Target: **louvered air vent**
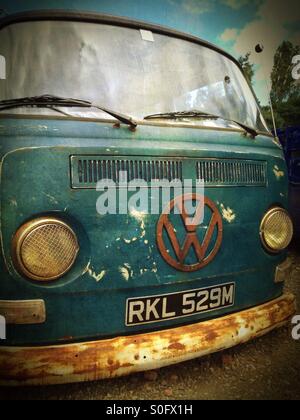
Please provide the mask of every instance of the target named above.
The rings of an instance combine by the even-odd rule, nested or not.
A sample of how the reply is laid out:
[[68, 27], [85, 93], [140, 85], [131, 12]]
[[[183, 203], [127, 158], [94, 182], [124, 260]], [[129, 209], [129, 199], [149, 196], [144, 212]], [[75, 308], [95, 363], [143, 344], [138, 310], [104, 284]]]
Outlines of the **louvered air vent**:
[[266, 162], [262, 161], [233, 160], [227, 159], [202, 159], [196, 162], [197, 178], [200, 179], [204, 179], [206, 187], [207, 186], [266, 186], [267, 182], [267, 172], [266, 170], [267, 166]]
[[120, 181], [120, 172], [127, 172], [127, 177], [128, 181], [136, 180], [142, 180], [149, 183], [155, 180], [166, 180], [170, 181], [177, 180], [183, 180], [182, 167], [182, 161], [178, 160], [170, 160], [158, 159], [148, 160], [141, 158], [132, 159], [104, 158], [93, 156], [71, 156], [72, 188], [95, 188], [98, 181], [103, 180], [111, 180], [118, 184]]

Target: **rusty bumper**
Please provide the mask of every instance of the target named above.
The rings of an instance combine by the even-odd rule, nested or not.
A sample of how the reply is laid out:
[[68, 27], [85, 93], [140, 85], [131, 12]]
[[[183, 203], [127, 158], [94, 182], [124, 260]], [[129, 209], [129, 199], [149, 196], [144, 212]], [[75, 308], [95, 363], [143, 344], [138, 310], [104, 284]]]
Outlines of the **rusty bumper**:
[[285, 324], [295, 312], [295, 299], [293, 295], [287, 294], [278, 299], [254, 308], [220, 318], [200, 323], [157, 332], [103, 340], [92, 342], [56, 346], [27, 348], [0, 347], [0, 385], [5, 386], [28, 385], [42, 385], [89, 381], [120, 376], [136, 372], [154, 369], [199, 357], [247, 342]]

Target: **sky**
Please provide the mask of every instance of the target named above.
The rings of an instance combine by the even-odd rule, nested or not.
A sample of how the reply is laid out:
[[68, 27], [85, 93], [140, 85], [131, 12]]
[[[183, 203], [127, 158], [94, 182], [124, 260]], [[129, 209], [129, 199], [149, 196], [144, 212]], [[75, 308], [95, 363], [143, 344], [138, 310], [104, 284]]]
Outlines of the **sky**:
[[[221, 47], [237, 58], [251, 51], [251, 60], [255, 65], [256, 71], [254, 88], [262, 104], [266, 104], [268, 99], [268, 88], [270, 84], [270, 74], [272, 69], [274, 53], [283, 40], [289, 40], [300, 46], [300, 10], [299, 1], [293, 0], [159, 0], [0, 0], [0, 9], [4, 9], [6, 13], [11, 13], [24, 10], [60, 8], [93, 11], [134, 18], [171, 27], [197, 36]], [[262, 54], [256, 54], [254, 48], [257, 43], [263, 44], [264, 50]]]

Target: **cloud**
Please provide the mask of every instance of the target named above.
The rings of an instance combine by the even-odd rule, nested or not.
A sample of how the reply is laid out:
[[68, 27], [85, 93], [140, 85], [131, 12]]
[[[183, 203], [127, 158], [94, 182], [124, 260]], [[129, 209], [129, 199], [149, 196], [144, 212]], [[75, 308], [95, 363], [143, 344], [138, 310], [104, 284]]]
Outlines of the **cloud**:
[[227, 6], [235, 10], [239, 10], [240, 9], [248, 4], [253, 4], [253, 0], [252, 1], [246, 0], [221, 0], [222, 3]]
[[[247, 52], [251, 52], [251, 60], [257, 67], [257, 71], [255, 77], [257, 87], [259, 87], [259, 95], [262, 99], [263, 104], [267, 102], [267, 91], [265, 87], [264, 89], [266, 78], [269, 82], [271, 73], [273, 66], [273, 60], [276, 50], [283, 40], [289, 39], [297, 43], [295, 38], [297, 34], [289, 29], [294, 24], [300, 20], [300, 9], [297, 2], [293, 0], [287, 0], [284, 2], [281, 0], [265, 0], [258, 9], [256, 17], [243, 28], [239, 30], [234, 28], [228, 28], [218, 37], [225, 43], [233, 40], [233, 35], [236, 35], [236, 39], [233, 45], [233, 50], [236, 56], [247, 54]], [[255, 53], [254, 48], [257, 43], [264, 44], [264, 52], [260, 54]]]
[[233, 28], [228, 28], [222, 33], [220, 37], [221, 41], [225, 42], [225, 43], [234, 41], [235, 39], [236, 41], [239, 32], [237, 29]]
[[198, 15], [206, 13], [213, 11], [215, 4], [215, 2], [211, 0], [183, 0], [182, 4], [183, 10], [184, 8], [187, 13]]

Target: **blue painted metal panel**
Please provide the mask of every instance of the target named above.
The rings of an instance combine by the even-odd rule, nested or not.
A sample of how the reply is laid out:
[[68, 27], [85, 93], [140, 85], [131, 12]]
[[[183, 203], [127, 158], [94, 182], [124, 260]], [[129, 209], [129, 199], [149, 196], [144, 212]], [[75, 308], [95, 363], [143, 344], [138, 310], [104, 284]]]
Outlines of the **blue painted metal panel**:
[[[232, 311], [250, 307], [279, 296], [282, 292], [282, 285], [273, 283], [276, 266], [284, 260], [285, 254], [271, 256], [264, 251], [259, 236], [259, 225], [264, 214], [272, 203], [287, 205], [285, 194], [287, 187], [287, 177], [277, 178], [274, 173], [275, 165], [281, 171], [285, 171], [285, 163], [280, 149], [268, 137], [260, 136], [250, 141], [240, 133], [172, 127], [139, 126], [136, 132], [131, 132], [127, 127], [113, 128], [113, 124], [72, 121], [20, 119], [1, 119], [1, 154], [4, 158], [2, 167], [1, 192], [2, 199], [1, 218], [5, 262], [2, 260], [1, 298], [12, 299], [45, 298], [47, 310], [47, 321], [45, 325], [30, 327], [12, 327], [9, 331], [9, 342], [15, 344], [58, 342], [70, 339], [85, 339], [150, 330], [154, 328], [175, 325], [183, 321], [168, 321], [155, 326], [125, 327], [125, 303], [127, 298], [160, 294], [209, 286], [235, 281], [237, 288], [237, 298], [235, 307], [191, 318], [185, 318], [185, 322], [207, 319]], [[267, 161], [268, 187], [220, 187], [207, 189], [206, 195], [217, 204], [221, 213], [223, 205], [234, 210], [235, 218], [231, 223], [224, 219], [224, 237], [220, 251], [212, 263], [196, 273], [182, 273], [169, 266], [158, 252], [156, 240], [156, 226], [160, 215], [150, 215], [145, 218], [143, 227], [140, 220], [131, 215], [101, 216], [96, 213], [97, 190], [77, 190], [71, 188], [70, 159], [71, 155], [80, 155], [165, 157], [181, 157], [185, 159], [184, 174], [185, 178], [196, 178], [195, 159], [204, 157], [248, 159]], [[17, 228], [27, 220], [45, 213], [60, 216], [71, 225], [78, 235], [81, 248], [80, 255], [71, 271], [53, 285], [37, 284], [24, 279], [14, 268], [10, 253], [11, 239]], [[106, 273], [100, 281], [96, 279], [102, 272]], [[184, 228], [178, 224], [178, 234]], [[128, 241], [135, 236], [137, 241]]]

